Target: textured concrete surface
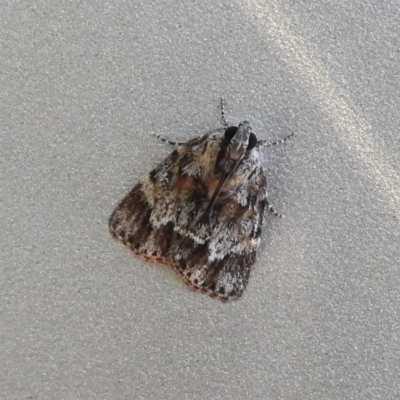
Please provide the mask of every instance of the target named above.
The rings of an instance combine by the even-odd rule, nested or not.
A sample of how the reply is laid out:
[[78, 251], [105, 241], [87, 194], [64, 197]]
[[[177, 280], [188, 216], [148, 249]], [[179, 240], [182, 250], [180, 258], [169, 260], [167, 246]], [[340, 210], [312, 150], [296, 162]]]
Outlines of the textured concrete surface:
[[[398, 1], [284, 1], [238, 0], [177, 2], [173, 0], [100, 2], [21, 1], [0, 4], [1, 183], [0, 392], [1, 399], [274, 399], [398, 399], [400, 391], [400, 140], [400, 9]], [[233, 121], [249, 118], [261, 138], [278, 139], [294, 129], [298, 136], [284, 147], [265, 150], [265, 164], [270, 182], [270, 197], [285, 220], [267, 218], [259, 259], [244, 297], [233, 305], [224, 305], [187, 290], [169, 269], [140, 263], [108, 237], [107, 218], [120, 197], [171, 150], [148, 135], [153, 131], [182, 141], [219, 125], [218, 98], [226, 96], [228, 117]]]

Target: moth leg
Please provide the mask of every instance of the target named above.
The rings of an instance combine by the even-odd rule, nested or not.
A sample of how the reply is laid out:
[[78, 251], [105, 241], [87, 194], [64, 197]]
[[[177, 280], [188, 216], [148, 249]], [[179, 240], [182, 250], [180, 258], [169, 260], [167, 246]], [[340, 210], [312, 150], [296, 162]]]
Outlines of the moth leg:
[[158, 139], [171, 145], [178, 146], [183, 144], [186, 142], [182, 142], [172, 141], [156, 133], [152, 133], [152, 135]]
[[221, 99], [221, 122], [224, 127], [228, 128], [230, 125], [227, 121], [225, 115], [225, 100], [222, 96]]
[[276, 212], [275, 210], [269, 201], [267, 197], [266, 199], [266, 205], [269, 212], [276, 217], [283, 218], [284, 216]]
[[268, 147], [285, 143], [287, 140], [294, 136], [294, 132], [292, 132], [292, 133], [284, 138], [277, 141], [272, 142], [268, 142], [264, 140], [258, 140], [257, 142], [257, 146]]

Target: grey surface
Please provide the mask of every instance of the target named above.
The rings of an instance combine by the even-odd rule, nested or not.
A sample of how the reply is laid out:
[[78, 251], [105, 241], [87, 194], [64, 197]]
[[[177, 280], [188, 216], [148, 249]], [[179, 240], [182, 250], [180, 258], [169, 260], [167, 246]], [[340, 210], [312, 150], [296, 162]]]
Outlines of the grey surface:
[[[0, 398], [9, 399], [399, 399], [400, 385], [399, 305], [400, 223], [400, 99], [399, 1], [211, 1], [93, 2], [24, 1], [0, 4], [1, 227]], [[106, 220], [118, 200], [171, 150], [151, 137], [151, 131], [184, 141], [219, 125], [218, 98], [226, 96], [228, 117], [234, 122], [248, 118], [262, 138], [278, 139], [294, 129], [298, 136], [284, 147], [265, 150], [265, 164], [270, 182], [270, 196], [276, 208], [287, 216], [284, 220], [267, 218], [259, 259], [244, 297], [230, 306], [188, 291], [169, 269], [141, 263], [109, 238]]]

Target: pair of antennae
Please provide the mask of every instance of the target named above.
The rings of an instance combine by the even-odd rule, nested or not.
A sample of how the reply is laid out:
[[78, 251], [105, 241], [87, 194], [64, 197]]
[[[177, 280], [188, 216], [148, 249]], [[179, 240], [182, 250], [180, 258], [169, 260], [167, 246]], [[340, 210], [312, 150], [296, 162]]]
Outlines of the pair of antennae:
[[[276, 141], [270, 142], [263, 140], [257, 140], [257, 147], [269, 147], [277, 145], [283, 144], [289, 139], [294, 136], [294, 132], [291, 132], [290, 134], [282, 139]], [[227, 121], [225, 115], [225, 100], [222, 96], [221, 101], [221, 122], [225, 129], [231, 126]], [[163, 137], [156, 133], [151, 134], [162, 141], [167, 143], [171, 145], [178, 146], [183, 144], [186, 142], [181, 142], [173, 141]], [[214, 133], [222, 130], [222, 128], [218, 128], [209, 132], [208, 134]]]
[[[260, 147], [269, 147], [277, 145], [283, 144], [289, 139], [294, 136], [294, 132], [292, 132], [292, 133], [284, 138], [277, 141], [269, 142], [265, 140], [258, 140], [257, 142], [257, 146]], [[152, 133], [153, 136], [162, 141], [169, 144], [174, 146], [178, 146], [183, 144], [186, 142], [179, 142], [170, 140], [156, 133]], [[222, 130], [221, 129], [217, 129], [210, 132], [211, 133], [218, 131]]]

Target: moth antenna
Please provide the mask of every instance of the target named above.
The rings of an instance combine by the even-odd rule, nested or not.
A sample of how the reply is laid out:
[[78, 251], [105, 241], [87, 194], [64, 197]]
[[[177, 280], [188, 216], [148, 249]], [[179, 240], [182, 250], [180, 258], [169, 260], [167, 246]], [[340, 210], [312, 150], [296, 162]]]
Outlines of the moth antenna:
[[288, 140], [293, 137], [295, 133], [293, 131], [291, 134], [277, 141], [272, 142], [268, 142], [265, 140], [258, 140], [257, 142], [257, 146], [260, 147], [269, 147], [282, 144], [286, 142]]
[[231, 125], [227, 122], [225, 114], [225, 101], [224, 97], [221, 97], [220, 108], [221, 106], [221, 122], [224, 127], [227, 128]]
[[172, 141], [156, 133], [152, 133], [152, 137], [153, 136], [162, 141], [174, 146], [178, 145], [178, 146], [183, 144], [186, 142], [182, 142]]

